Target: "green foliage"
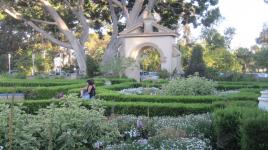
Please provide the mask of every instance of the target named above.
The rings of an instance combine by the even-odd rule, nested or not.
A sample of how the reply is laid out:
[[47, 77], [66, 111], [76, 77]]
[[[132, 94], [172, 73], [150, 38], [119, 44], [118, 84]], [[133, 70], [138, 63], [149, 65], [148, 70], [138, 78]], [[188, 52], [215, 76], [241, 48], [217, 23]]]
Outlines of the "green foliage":
[[259, 110], [255, 107], [246, 107], [240, 104], [240, 106], [231, 106], [224, 109], [217, 110], [213, 115], [213, 119], [216, 139], [217, 139], [217, 147], [223, 149], [231, 149], [229, 150], [243, 149], [247, 150], [252, 149], [267, 149], [267, 130], [266, 126], [268, 122], [267, 116], [267, 112], [263, 112]]
[[241, 149], [244, 150], [254, 150], [252, 149], [260, 150], [264, 150], [268, 149], [268, 113], [257, 113], [254, 117], [246, 118], [242, 121], [241, 130], [241, 136], [242, 134], [241, 141]]
[[217, 48], [212, 50], [206, 49], [204, 55], [204, 60], [207, 66], [207, 67], [212, 68], [218, 71], [219, 72], [237, 72], [241, 71], [242, 68], [240, 64], [235, 55], [231, 53], [225, 48]]
[[267, 69], [268, 64], [266, 60], [267, 60], [268, 54], [268, 47], [265, 47], [261, 48], [261, 50], [255, 54], [256, 66], [257, 64], [258, 68], [265, 68]]
[[207, 45], [209, 48], [210, 49], [223, 48], [227, 47], [225, 45], [225, 40], [224, 36], [222, 36], [216, 29], [204, 28], [206, 29], [202, 30], [202, 38], [206, 41]]
[[170, 103], [160, 103], [140, 102], [107, 102], [104, 104], [106, 107], [106, 114], [109, 115], [112, 113], [119, 114], [131, 114], [139, 116], [139, 115], [154, 116], [176, 116], [186, 114], [192, 114], [205, 113], [211, 111], [212, 109], [209, 104], [190, 104]]
[[168, 83], [167, 85], [163, 85], [162, 88], [162, 94], [165, 95], [210, 95], [214, 93], [215, 92], [216, 82], [206, 79], [202, 77], [194, 76], [190, 76], [192, 77], [184, 78], [178, 78], [177, 80], [173, 80]]
[[202, 46], [198, 45], [197, 45], [193, 47], [193, 49], [191, 57], [188, 68], [187, 67], [186, 75], [192, 75], [197, 72], [198, 72], [200, 76], [204, 76], [205, 75], [206, 67], [204, 63], [203, 56], [203, 50]]
[[161, 67], [160, 59], [160, 55], [157, 51], [156, 49], [151, 48], [147, 48], [143, 50], [142, 51], [141, 56], [141, 60], [140, 64], [141, 66], [140, 68], [144, 71], [160, 71]]
[[87, 62], [86, 60], [87, 68], [87, 75], [90, 77], [92, 77], [97, 74], [95, 73], [98, 72], [98, 68], [99, 70], [97, 62], [90, 56], [87, 56]]
[[167, 79], [171, 76], [169, 72], [165, 69], [163, 70], [161, 70], [157, 73], [159, 73], [159, 77], [162, 79]]
[[[98, 141], [105, 143], [103, 144], [108, 144], [112, 141], [116, 140], [119, 134], [116, 128], [109, 124], [101, 109], [93, 109], [95, 108], [89, 110], [83, 107], [81, 107], [77, 100], [71, 97], [69, 97], [62, 103], [61, 107], [55, 107], [55, 105], [51, 105], [50, 107], [39, 110], [36, 115], [27, 114], [18, 107], [14, 107], [13, 114], [14, 112], [13, 123], [13, 128], [14, 132], [12, 145], [14, 149], [48, 149], [48, 147], [55, 149], [94, 149], [94, 144]], [[7, 138], [8, 130], [10, 127], [7, 123], [7, 118], [9, 111], [8, 105], [0, 104], [0, 138], [1, 146], [4, 146], [4, 149], [7, 149]]]
[[213, 117], [214, 121], [215, 128], [215, 132], [217, 136], [217, 147], [224, 149], [229, 149], [231, 150], [240, 149], [239, 139], [240, 141], [239, 127], [241, 115], [241, 111], [238, 110], [233, 108], [234, 109], [221, 110], [217, 111]]
[[253, 61], [254, 56], [253, 53], [246, 48], [240, 48], [236, 50], [235, 54], [240, 64], [243, 66], [242, 70], [244, 73], [249, 71], [250, 67], [252, 68], [253, 63], [254, 59]]
[[109, 61], [109, 63], [101, 65], [100, 68], [102, 72], [111, 73], [115, 75], [120, 77], [120, 78], [122, 77], [125, 70], [128, 69], [133, 69], [137, 68], [135, 60], [131, 59], [133, 58], [116, 57], [118, 58], [114, 58]]
[[[268, 26], [266, 23], [265, 25], [264, 23], [263, 28], [259, 36], [256, 40], [257, 43], [260, 44], [264, 45], [268, 44]], [[265, 1], [266, 3], [268, 2], [266, 1]]]
[[0, 73], [8, 72], [8, 55], [1, 55], [0, 53]]

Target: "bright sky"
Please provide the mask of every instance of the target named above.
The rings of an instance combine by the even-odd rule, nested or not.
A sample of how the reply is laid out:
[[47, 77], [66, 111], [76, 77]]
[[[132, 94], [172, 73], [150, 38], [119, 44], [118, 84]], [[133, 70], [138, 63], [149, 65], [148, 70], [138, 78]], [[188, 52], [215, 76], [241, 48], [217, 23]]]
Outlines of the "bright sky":
[[263, 25], [263, 24], [268, 22], [268, 4], [264, 3], [264, 0], [219, 0], [219, 6], [221, 13], [224, 18], [224, 20], [220, 23], [219, 28], [219, 29], [222, 33], [224, 29], [228, 27], [235, 27], [236, 29], [236, 34], [232, 42], [232, 48], [236, 48], [240, 46], [249, 48], [253, 45], [256, 44], [255, 40], [258, 36], [262, 29]]
[[[223, 31], [228, 27], [233, 27], [236, 29], [236, 33], [232, 42], [231, 48], [245, 47], [249, 48], [257, 43], [256, 42], [255, 40], [259, 35], [262, 30], [264, 22], [268, 23], [268, 4], [264, 3], [264, 0], [219, 0], [219, 6], [221, 13], [221, 14], [224, 18], [219, 24], [217, 28], [223, 35]], [[193, 31], [193, 34], [195, 37], [195, 33], [200, 31]]]

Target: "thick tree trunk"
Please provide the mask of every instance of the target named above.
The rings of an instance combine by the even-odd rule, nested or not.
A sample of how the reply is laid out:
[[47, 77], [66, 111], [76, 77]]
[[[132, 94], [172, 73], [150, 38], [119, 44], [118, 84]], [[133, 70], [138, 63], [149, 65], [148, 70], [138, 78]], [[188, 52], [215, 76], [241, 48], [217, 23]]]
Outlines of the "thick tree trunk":
[[[112, 2], [121, 8], [122, 8], [123, 11], [127, 21], [126, 22], [126, 29], [127, 29], [135, 25], [141, 21], [142, 21], [142, 17], [144, 12], [143, 8], [142, 10], [144, 4], [144, 0], [136, 0], [133, 7], [129, 13], [126, 7], [125, 1], [118, 2], [120, 1], [116, 0], [109, 0], [109, 4], [111, 12], [112, 19], [113, 25], [113, 33], [112, 38], [106, 49], [103, 59], [102, 63], [107, 64], [111, 59], [116, 57], [120, 46], [122, 41], [117, 37], [119, 33], [118, 32], [118, 19], [115, 13], [114, 8], [112, 4]], [[150, 13], [151, 12], [156, 2], [155, 0], [149, 0], [148, 4], [147, 5], [147, 9]]]
[[77, 39], [74, 39], [74, 40], [70, 42], [74, 51], [75, 51], [75, 54], [79, 68], [79, 72], [81, 75], [85, 75], [87, 74], [87, 70], [86, 61], [85, 52], [83, 47]]

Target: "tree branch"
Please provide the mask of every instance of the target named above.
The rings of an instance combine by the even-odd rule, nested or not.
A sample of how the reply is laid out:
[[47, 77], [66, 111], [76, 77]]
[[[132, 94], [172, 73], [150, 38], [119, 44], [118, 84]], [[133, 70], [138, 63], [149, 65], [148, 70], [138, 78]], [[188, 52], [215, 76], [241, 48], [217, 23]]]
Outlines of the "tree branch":
[[112, 38], [113, 39], [117, 37], [118, 33], [118, 17], [116, 15], [114, 7], [112, 1], [113, 3], [113, 0], [109, 0], [109, 5], [112, 18], [113, 27]]
[[14, 9], [14, 8], [7, 5], [3, 3], [0, 3], [1, 5], [0, 4], [0, 9], [1, 9], [6, 13], [15, 19], [18, 20], [24, 21], [25, 23], [33, 28], [37, 31], [41, 33], [41, 34], [45, 36], [44, 37], [48, 39], [55, 44], [59, 45], [60, 46], [68, 48], [72, 48], [70, 44], [65, 42], [63, 42], [57, 39], [47, 32], [39, 27], [30, 20], [28, 20], [22, 17], [23, 16]]
[[37, 31], [41, 33], [45, 37], [53, 43], [63, 47], [71, 49], [72, 47], [69, 43], [65, 42], [63, 42], [55, 38], [50, 34], [44, 30], [39, 27], [31, 21], [25, 21], [25, 23], [33, 28]]
[[129, 14], [126, 4], [127, 6], [126, 1], [127, 0], [121, 0], [121, 2], [123, 6], [123, 8], [122, 8], [125, 16], [128, 21], [129, 18]]
[[123, 9], [123, 6], [121, 2], [117, 0], [112, 0], [112, 2], [118, 6]]
[[29, 19], [34, 22], [47, 24], [50, 25], [56, 25], [56, 22], [47, 21], [36, 19]]
[[89, 25], [85, 16], [84, 15], [84, 7], [83, 9], [84, 4], [84, 0], [79, 0], [78, 8], [77, 9], [72, 6], [71, 5], [69, 1], [68, 0], [64, 0], [64, 2], [70, 9], [73, 13], [78, 19], [80, 22], [82, 26], [82, 30], [83, 30], [81, 34], [81, 36], [79, 40], [81, 43], [82, 46], [88, 39], [89, 29]]
[[132, 9], [130, 12], [129, 19], [127, 21], [127, 28], [132, 26], [136, 24], [137, 22], [138, 24], [139, 16], [139, 15], [141, 12], [144, 1], [145, 0], [136, 0]]

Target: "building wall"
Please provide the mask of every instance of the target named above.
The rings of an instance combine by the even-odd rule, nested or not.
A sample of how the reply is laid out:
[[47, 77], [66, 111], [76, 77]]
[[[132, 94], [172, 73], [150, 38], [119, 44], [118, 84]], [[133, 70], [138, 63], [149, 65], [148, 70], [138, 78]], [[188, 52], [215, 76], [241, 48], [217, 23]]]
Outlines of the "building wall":
[[[120, 51], [120, 55], [126, 57], [130, 57], [136, 60], [137, 60], [137, 66], [139, 64], [139, 60], [140, 52], [144, 47], [149, 46], [155, 48], [160, 53], [161, 65], [161, 69], [165, 69], [169, 72], [172, 73], [172, 54], [175, 38], [171, 36], [160, 36], [156, 37], [125, 37], [123, 40], [124, 45], [123, 45], [121, 50]], [[140, 76], [139, 74], [141, 70], [137, 69], [135, 70], [126, 70], [125, 75], [131, 78], [133, 78], [139, 80]]]

